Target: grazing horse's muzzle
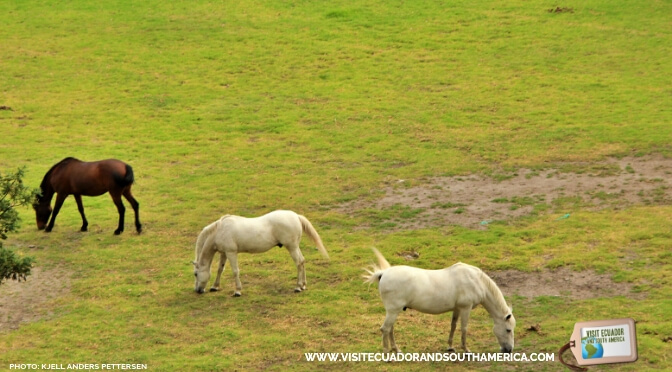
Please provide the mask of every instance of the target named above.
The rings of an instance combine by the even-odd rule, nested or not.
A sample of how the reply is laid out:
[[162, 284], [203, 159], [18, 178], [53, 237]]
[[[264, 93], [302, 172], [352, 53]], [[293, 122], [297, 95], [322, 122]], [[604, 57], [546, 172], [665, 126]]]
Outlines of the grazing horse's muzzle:
[[196, 288], [195, 291], [196, 292], [199, 294], [201, 294], [205, 293], [205, 290], [202, 288]]
[[511, 347], [501, 347], [500, 351], [503, 353], [512, 353], [513, 348]]

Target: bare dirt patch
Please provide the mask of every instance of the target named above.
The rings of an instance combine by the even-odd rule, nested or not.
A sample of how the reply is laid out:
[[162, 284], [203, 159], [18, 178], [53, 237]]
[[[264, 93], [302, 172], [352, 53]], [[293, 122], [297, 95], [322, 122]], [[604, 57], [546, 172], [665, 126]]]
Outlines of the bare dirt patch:
[[565, 214], [572, 211], [566, 205], [580, 203], [585, 207], [597, 210], [607, 208], [624, 208], [635, 205], [672, 204], [672, 160], [659, 156], [614, 158], [600, 163], [571, 163], [562, 167], [537, 171], [522, 168], [511, 174], [502, 174], [494, 177], [478, 175], [427, 178], [419, 186], [406, 187], [403, 179], [385, 188], [383, 197], [373, 201], [358, 200], [346, 203], [336, 208], [341, 212], [355, 215], [371, 211], [392, 211], [383, 217], [389, 219], [387, 226], [393, 229], [415, 229], [451, 225], [459, 225], [474, 229], [485, 229], [491, 222], [511, 220], [541, 210], [547, 213], [555, 212]]
[[581, 300], [602, 297], [624, 296], [635, 299], [643, 299], [645, 294], [632, 291], [634, 285], [624, 282], [613, 282], [609, 274], [598, 274], [591, 270], [577, 272], [565, 267], [555, 270], [545, 270], [529, 273], [513, 270], [491, 272], [487, 273], [498, 285], [505, 295], [518, 295], [530, 299], [541, 296], [557, 296], [577, 300]]
[[13, 280], [5, 281], [0, 285], [0, 333], [19, 328], [22, 323], [35, 321], [44, 317], [49, 317], [52, 313], [50, 304], [58, 298], [70, 292], [71, 272], [61, 268], [51, 268], [45, 269], [37, 267], [32, 269], [32, 274], [28, 276], [26, 281], [18, 282]]
[[[607, 208], [620, 209], [636, 205], [655, 205], [672, 204], [672, 160], [659, 156], [614, 158], [600, 163], [574, 163], [555, 168], [536, 171], [522, 168], [513, 173], [494, 176], [473, 175], [465, 176], [427, 178], [419, 186], [406, 187], [403, 179], [385, 188], [382, 197], [376, 200], [357, 200], [341, 205], [338, 209], [344, 213], [356, 215], [371, 215], [371, 211], [397, 211], [398, 213], [378, 213], [373, 215], [384, 221], [377, 224], [393, 230], [414, 229], [451, 225], [458, 225], [474, 229], [486, 229], [493, 221], [506, 221], [539, 212], [558, 214], [553, 218], [571, 218], [571, 212], [577, 208], [598, 210]], [[541, 296], [557, 296], [577, 300], [620, 295], [637, 299], [645, 298], [645, 294], [633, 292], [633, 284], [614, 282], [608, 274], [598, 274], [590, 270], [575, 272], [568, 268], [560, 268], [529, 273], [512, 270], [488, 273], [506, 295], [518, 295], [530, 299]], [[407, 260], [417, 259], [416, 252], [404, 252], [399, 255]]]
[[551, 13], [574, 13], [574, 9], [573, 8], [561, 7], [558, 7], [554, 8], [548, 9], [548, 12]]

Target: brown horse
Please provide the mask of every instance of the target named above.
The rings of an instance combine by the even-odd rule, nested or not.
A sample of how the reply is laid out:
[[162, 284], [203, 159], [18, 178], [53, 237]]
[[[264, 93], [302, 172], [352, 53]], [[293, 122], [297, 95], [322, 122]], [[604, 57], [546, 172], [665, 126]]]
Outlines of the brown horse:
[[[113, 234], [117, 235], [124, 231], [124, 220], [125, 208], [121, 199], [122, 194], [131, 205], [135, 213], [135, 222], [137, 233], [141, 233], [141, 225], [139, 219], [139, 204], [131, 193], [131, 186], [134, 181], [133, 171], [131, 166], [119, 160], [113, 159], [91, 162], [84, 162], [69, 156], [56, 164], [46, 173], [40, 186], [41, 192], [34, 205], [38, 229], [50, 232], [53, 228], [56, 217], [65, 199], [70, 195], [74, 195], [83, 223], [80, 231], [87, 231], [88, 224], [84, 212], [81, 196], [99, 196], [109, 192], [117, 208], [119, 215], [119, 225]], [[53, 212], [50, 204], [54, 194], [57, 194]]]

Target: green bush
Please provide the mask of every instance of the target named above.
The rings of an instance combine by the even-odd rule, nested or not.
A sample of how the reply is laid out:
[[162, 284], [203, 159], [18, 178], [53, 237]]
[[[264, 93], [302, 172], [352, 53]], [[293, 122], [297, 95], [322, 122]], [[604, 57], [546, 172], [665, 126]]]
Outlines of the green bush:
[[26, 278], [31, 272], [32, 264], [35, 260], [31, 257], [17, 257], [14, 252], [1, 246], [0, 247], [0, 285], [5, 279], [22, 280], [20, 279], [26, 280]]
[[[15, 173], [10, 173], [6, 175], [0, 174], [0, 239], [5, 240], [9, 232], [14, 232], [18, 229], [20, 219], [15, 207], [31, 204], [37, 194], [37, 190], [31, 190], [24, 185], [22, 180], [24, 171], [22, 167]], [[0, 284], [6, 279], [20, 280], [25, 279], [31, 272], [32, 265], [34, 259], [30, 257], [19, 257], [13, 252], [3, 247], [0, 240]]]

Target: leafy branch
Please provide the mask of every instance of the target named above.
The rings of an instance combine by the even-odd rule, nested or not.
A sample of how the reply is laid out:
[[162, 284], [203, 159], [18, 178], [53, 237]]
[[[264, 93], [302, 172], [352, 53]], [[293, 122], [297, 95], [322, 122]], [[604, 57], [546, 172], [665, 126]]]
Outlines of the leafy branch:
[[[7, 239], [7, 233], [18, 231], [20, 219], [16, 207], [32, 204], [39, 192], [37, 189], [31, 189], [24, 185], [23, 180], [25, 168], [20, 168], [14, 173], [9, 173], [5, 175], [0, 174], [0, 239], [3, 240]], [[0, 240], [0, 285], [4, 279], [25, 280], [30, 273], [34, 259], [30, 257], [19, 257], [13, 252], [3, 247]]]

